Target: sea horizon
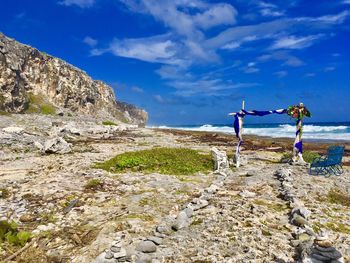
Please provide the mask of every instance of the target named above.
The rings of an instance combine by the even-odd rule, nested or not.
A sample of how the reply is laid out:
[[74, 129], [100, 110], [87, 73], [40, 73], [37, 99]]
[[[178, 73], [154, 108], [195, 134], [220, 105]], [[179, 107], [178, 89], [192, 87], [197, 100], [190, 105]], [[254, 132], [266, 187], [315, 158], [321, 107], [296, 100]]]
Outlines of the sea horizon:
[[[303, 139], [310, 140], [319, 140], [350, 141], [350, 121], [344, 121], [340, 122], [307, 122], [303, 127]], [[248, 135], [267, 136], [277, 138], [295, 138], [295, 122], [284, 122], [282, 123], [244, 123], [243, 135]], [[234, 134], [233, 123], [228, 124], [204, 124], [182, 125], [148, 125], [149, 128], [169, 129], [173, 129], [193, 131], [219, 132], [229, 134]]]

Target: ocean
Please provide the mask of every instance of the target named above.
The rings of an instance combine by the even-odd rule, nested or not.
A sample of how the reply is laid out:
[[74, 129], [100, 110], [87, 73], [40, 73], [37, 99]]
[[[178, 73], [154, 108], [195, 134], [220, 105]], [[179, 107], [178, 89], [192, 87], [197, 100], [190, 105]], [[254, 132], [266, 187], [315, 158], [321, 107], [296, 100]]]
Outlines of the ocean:
[[[303, 127], [303, 139], [316, 140], [336, 140], [350, 141], [350, 122], [330, 122], [314, 123], [308, 122]], [[272, 124], [244, 124], [243, 133], [244, 134], [263, 136], [268, 136], [278, 138], [295, 138], [295, 125], [292, 123], [280, 123], [278, 124], [274, 123]], [[233, 124], [220, 125], [212, 124], [207, 124], [203, 125], [194, 125], [172, 126], [153, 126], [150, 128], [174, 129], [195, 131], [199, 131], [220, 132], [230, 134], [234, 134]]]

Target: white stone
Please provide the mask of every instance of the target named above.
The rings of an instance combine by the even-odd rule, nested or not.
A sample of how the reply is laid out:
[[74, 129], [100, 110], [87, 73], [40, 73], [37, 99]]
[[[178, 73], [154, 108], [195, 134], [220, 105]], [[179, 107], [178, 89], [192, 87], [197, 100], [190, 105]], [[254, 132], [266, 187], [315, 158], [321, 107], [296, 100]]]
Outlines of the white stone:
[[251, 198], [256, 196], [256, 193], [248, 191], [249, 190], [245, 190], [241, 192], [238, 194], [242, 197], [247, 198]]
[[60, 153], [62, 154], [70, 152], [71, 150], [70, 144], [66, 142], [63, 138], [59, 137], [55, 137], [55, 138], [49, 140], [45, 142], [43, 150], [46, 153]]
[[10, 127], [3, 128], [2, 130], [5, 132], [10, 133], [14, 133], [19, 134], [23, 132], [24, 130], [24, 128], [14, 126], [10, 126]]

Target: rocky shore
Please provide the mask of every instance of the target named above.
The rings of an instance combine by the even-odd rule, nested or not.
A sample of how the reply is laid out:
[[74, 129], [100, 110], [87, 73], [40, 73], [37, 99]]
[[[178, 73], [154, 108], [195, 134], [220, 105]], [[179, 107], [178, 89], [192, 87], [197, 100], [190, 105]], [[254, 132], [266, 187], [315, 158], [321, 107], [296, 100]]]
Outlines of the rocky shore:
[[[324, 262], [311, 257], [316, 247], [333, 262], [348, 262], [350, 254], [350, 178], [347, 166], [343, 175], [328, 178], [307, 175], [307, 167], [280, 162], [281, 157], [291, 149], [289, 139], [262, 139], [257, 137], [247, 137], [242, 153], [247, 158], [247, 163], [239, 169], [223, 167], [216, 171], [198, 172], [192, 175], [172, 175], [157, 173], [130, 172], [116, 173], [97, 168], [96, 163], [105, 161], [121, 153], [164, 147], [193, 149], [205, 154], [211, 154], [213, 146], [227, 154], [231, 159], [236, 141], [231, 135], [139, 128], [135, 125], [120, 123], [109, 123], [97, 118], [41, 115], [32, 114], [28, 115], [13, 114], [0, 116], [0, 217], [2, 221], [16, 222], [18, 231], [31, 232], [31, 238], [22, 246], [12, 246], [5, 240], [0, 241], [0, 258], [9, 262], [198, 262], [298, 262]], [[295, 217], [290, 201], [286, 196], [286, 189], [302, 206], [307, 216]], [[305, 149], [322, 154], [327, 149], [327, 144], [306, 143]], [[346, 144], [345, 164], [349, 163], [349, 145]], [[281, 177], [279, 170], [289, 175]], [[282, 182], [280, 178], [287, 178], [287, 184]]]

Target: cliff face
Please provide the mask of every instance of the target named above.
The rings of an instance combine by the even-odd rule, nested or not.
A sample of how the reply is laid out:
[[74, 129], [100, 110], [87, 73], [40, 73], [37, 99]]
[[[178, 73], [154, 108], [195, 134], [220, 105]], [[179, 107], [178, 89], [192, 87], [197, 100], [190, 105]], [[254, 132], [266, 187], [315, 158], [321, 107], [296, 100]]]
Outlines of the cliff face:
[[36, 49], [13, 40], [0, 33], [0, 110], [8, 112], [18, 113], [48, 111], [51, 112], [58, 110], [67, 110], [75, 113], [93, 115], [105, 117], [113, 117], [122, 121], [142, 125], [146, 123], [148, 117], [147, 113], [143, 110], [131, 105], [116, 101], [112, 88], [100, 81], [93, 80], [83, 71], [59, 59], [41, 52]]

